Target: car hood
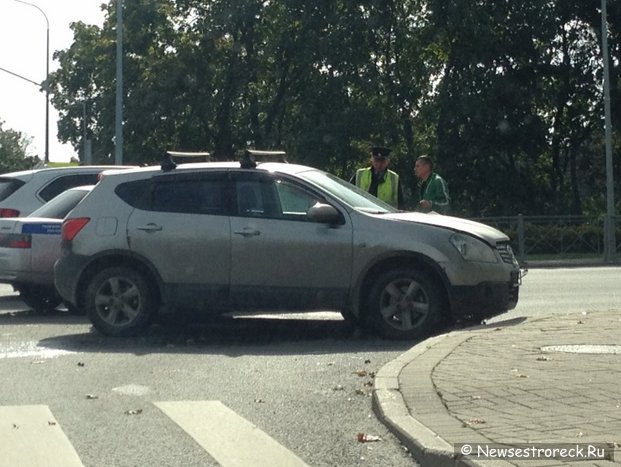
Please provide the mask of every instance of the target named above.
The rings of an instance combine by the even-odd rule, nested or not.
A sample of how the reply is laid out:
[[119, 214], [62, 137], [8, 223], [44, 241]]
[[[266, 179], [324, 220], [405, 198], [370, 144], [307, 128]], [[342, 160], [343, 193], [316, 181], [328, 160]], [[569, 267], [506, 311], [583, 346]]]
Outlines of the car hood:
[[472, 235], [492, 244], [499, 242], [509, 241], [509, 237], [504, 233], [493, 227], [477, 222], [461, 218], [443, 215], [436, 213], [399, 212], [381, 215], [382, 217], [397, 221], [408, 222], [435, 226]]

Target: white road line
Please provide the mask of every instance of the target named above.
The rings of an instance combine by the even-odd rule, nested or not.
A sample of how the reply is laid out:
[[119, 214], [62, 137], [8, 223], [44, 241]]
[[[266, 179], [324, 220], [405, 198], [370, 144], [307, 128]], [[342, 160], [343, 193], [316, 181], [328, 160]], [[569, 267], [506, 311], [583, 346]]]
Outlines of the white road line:
[[219, 401], [181, 401], [177, 402], [153, 402], [161, 410], [184, 430], [218, 462], [223, 467], [281, 467], [307, 466], [303, 461], [253, 424], [238, 415]]
[[31, 406], [10, 406], [0, 407], [0, 467], [14, 467], [18, 466], [39, 467], [59, 466], [68, 467], [83, 467], [79, 457], [58, 423], [57, 423], [48, 407], [43, 405], [33, 405]]
[[17, 342], [15, 343], [0, 343], [0, 359], [19, 358], [30, 358], [49, 359], [71, 354], [75, 354], [76, 352], [59, 349], [52, 349], [41, 347], [35, 342]]

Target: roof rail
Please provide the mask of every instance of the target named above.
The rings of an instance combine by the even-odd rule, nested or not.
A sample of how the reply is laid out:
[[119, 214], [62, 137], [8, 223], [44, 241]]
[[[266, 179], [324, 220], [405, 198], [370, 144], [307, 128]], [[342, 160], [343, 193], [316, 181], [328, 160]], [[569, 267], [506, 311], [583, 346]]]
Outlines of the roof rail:
[[162, 171], [167, 172], [172, 170], [176, 168], [177, 164], [173, 161], [173, 157], [178, 158], [194, 158], [201, 157], [205, 159], [203, 160], [208, 160], [210, 156], [210, 152], [198, 152], [176, 151], [170, 151], [169, 149], [166, 153], [161, 164]]
[[254, 168], [257, 164], [256, 160], [261, 159], [265, 162], [271, 161], [272, 162], [280, 162], [287, 163], [286, 152], [282, 151], [266, 150], [261, 150], [249, 149], [244, 151], [240, 164], [242, 168]]

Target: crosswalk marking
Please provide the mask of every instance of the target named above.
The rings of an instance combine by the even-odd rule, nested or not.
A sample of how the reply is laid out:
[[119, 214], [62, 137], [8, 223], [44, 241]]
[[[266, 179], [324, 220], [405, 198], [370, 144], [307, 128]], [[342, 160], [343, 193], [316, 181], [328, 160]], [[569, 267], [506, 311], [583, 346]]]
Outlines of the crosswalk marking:
[[48, 407], [43, 405], [31, 405], [29, 406], [10, 406], [0, 407], [0, 467], [47, 467], [52, 466], [75, 467], [82, 467], [83, 465], [73, 447], [52, 414]]
[[307, 466], [304, 462], [256, 426], [238, 415], [219, 401], [181, 401], [179, 402], [155, 402], [154, 404], [191, 436], [223, 467], [281, 467]]

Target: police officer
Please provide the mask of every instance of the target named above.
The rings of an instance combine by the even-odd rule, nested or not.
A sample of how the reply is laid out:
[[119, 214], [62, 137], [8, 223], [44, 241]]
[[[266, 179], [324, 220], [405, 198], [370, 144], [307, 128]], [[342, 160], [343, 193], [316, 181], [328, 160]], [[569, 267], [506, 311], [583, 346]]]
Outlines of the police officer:
[[366, 168], [358, 169], [355, 175], [355, 185], [394, 207], [401, 208], [403, 204], [403, 196], [401, 187], [399, 181], [399, 175], [395, 172], [388, 169], [391, 149], [384, 147], [376, 146], [371, 148], [371, 166]]

